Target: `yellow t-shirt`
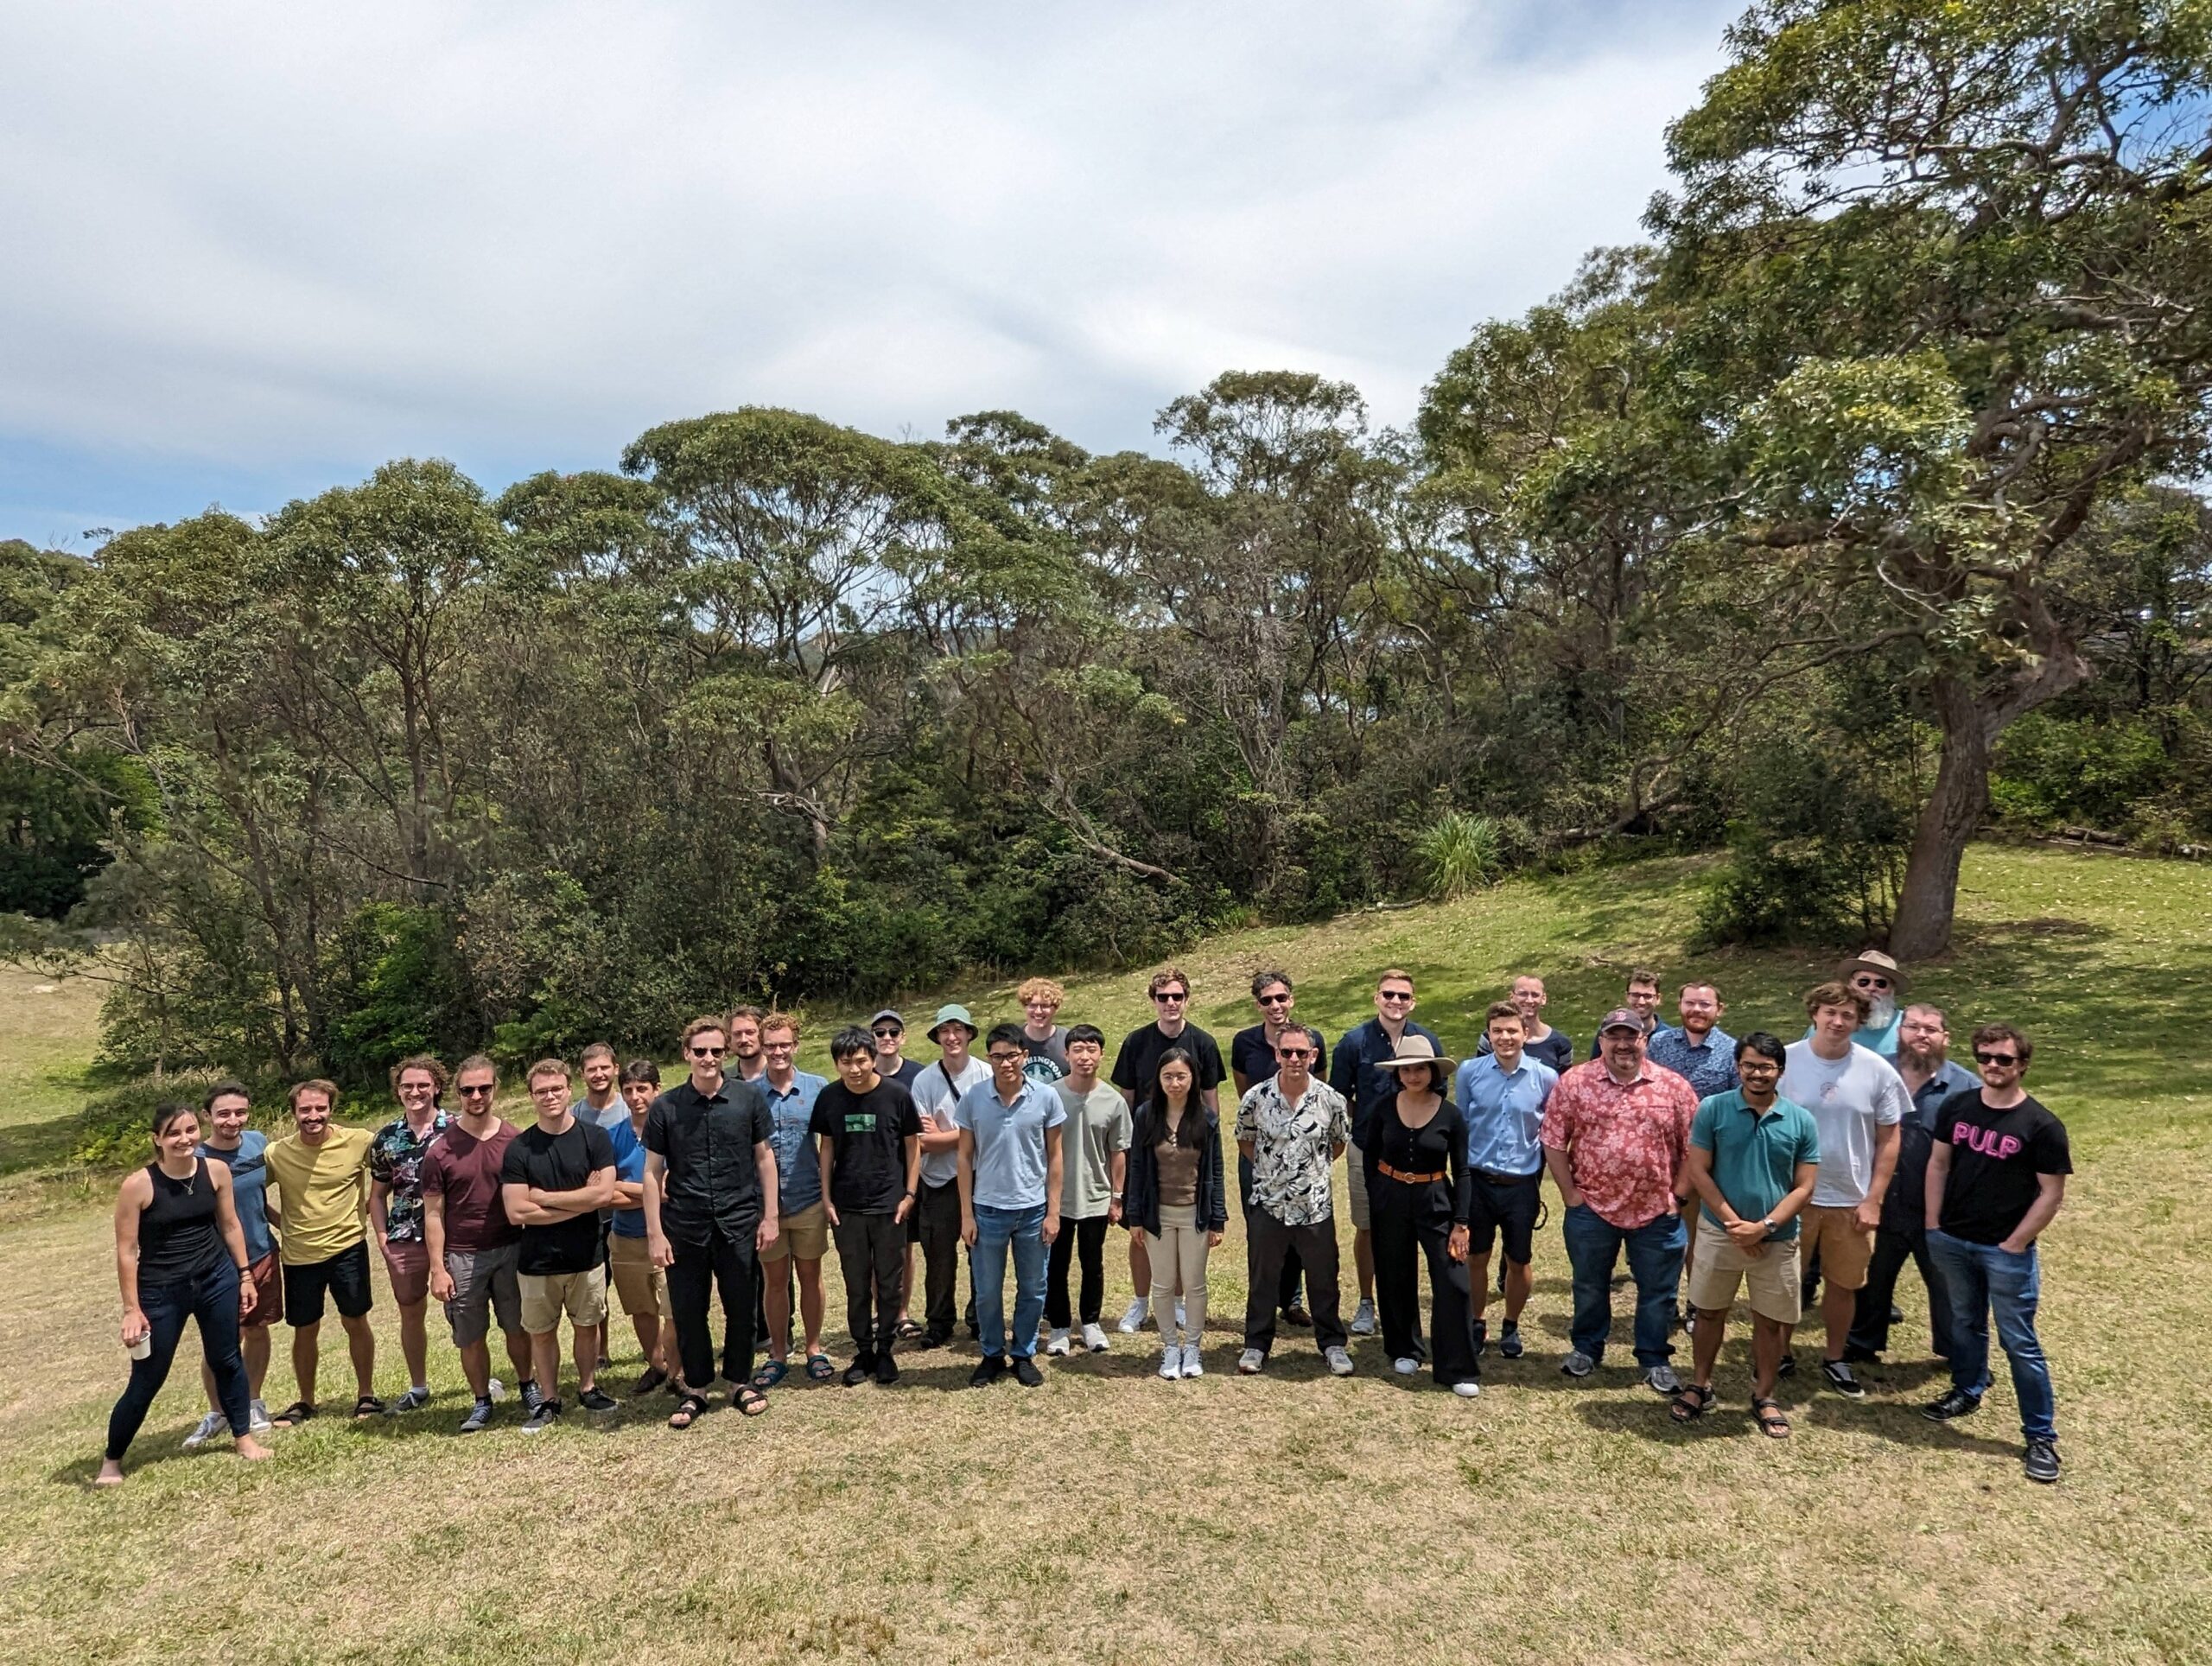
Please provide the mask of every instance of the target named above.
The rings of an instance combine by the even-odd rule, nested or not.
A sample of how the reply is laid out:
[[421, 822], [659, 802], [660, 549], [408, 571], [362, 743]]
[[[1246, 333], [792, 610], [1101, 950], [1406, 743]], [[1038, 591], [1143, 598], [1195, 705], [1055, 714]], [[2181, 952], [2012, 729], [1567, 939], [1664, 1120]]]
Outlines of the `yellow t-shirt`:
[[265, 1160], [282, 1214], [280, 1250], [283, 1265], [303, 1265], [327, 1261], [363, 1241], [366, 1233], [365, 1211], [370, 1181], [367, 1162], [372, 1138], [368, 1132], [332, 1124], [323, 1142], [308, 1147], [295, 1134], [268, 1145]]

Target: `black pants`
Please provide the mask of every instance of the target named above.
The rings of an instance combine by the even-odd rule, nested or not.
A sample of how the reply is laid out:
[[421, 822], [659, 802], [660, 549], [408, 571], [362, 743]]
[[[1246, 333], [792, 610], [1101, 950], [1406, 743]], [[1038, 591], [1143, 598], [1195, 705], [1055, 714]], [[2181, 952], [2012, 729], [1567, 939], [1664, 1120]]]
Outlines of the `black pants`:
[[111, 1413], [105, 1456], [119, 1462], [141, 1426], [171, 1368], [188, 1317], [198, 1322], [204, 1358], [214, 1378], [218, 1396], [234, 1437], [249, 1433], [249, 1380], [240, 1351], [239, 1276], [238, 1270], [226, 1255], [196, 1278], [186, 1282], [141, 1288], [138, 1306], [149, 1323], [151, 1349], [148, 1358], [131, 1361], [129, 1382]]
[[[1300, 1304], [1305, 1262], [1297, 1243], [1291, 1243], [1282, 1262], [1276, 1301], [1280, 1309], [1286, 1312]], [[1252, 1160], [1240, 1152], [1238, 1160], [1239, 1197], [1249, 1230], [1257, 1211], [1250, 1199], [1255, 1178]]]
[[1908, 1259], [1916, 1265], [1929, 1297], [1933, 1352], [1947, 1359], [1952, 1354], [1952, 1328], [1949, 1295], [1940, 1269], [1929, 1259], [1924, 1228], [1898, 1230], [1885, 1225], [1877, 1231], [1866, 1283], [1856, 1294], [1854, 1315], [1848, 1344], [1879, 1353], [1889, 1346], [1891, 1312], [1898, 1277]]
[[950, 1337], [955, 1327], [955, 1294], [960, 1256], [960, 1205], [957, 1180], [940, 1185], [923, 1184], [917, 1202], [919, 1217], [919, 1240], [924, 1262], [925, 1332], [940, 1340]]
[[1340, 1315], [1338, 1254], [1333, 1218], [1297, 1226], [1287, 1225], [1262, 1206], [1248, 1211], [1248, 1298], [1243, 1345], [1268, 1355], [1273, 1345], [1282, 1292], [1287, 1288], [1283, 1269], [1303, 1265], [1318, 1347], [1323, 1351], [1347, 1345], [1348, 1336]]
[[674, 1262], [667, 1270], [667, 1287], [685, 1388], [703, 1390], [713, 1383], [715, 1374], [709, 1309], [711, 1297], [719, 1290], [725, 1321], [721, 1375], [730, 1382], [742, 1385], [749, 1380], [753, 1368], [753, 1329], [745, 1308], [755, 1275], [755, 1239], [750, 1231], [741, 1234], [741, 1243], [715, 1226], [703, 1244], [673, 1241]]
[[1447, 1251], [1452, 1224], [1446, 1182], [1410, 1185], [1378, 1176], [1370, 1181], [1369, 1191], [1377, 1308], [1386, 1352], [1392, 1358], [1419, 1358], [1418, 1258], [1427, 1256], [1432, 1294], [1430, 1341], [1432, 1370], [1436, 1382], [1446, 1387], [1479, 1376], [1472, 1340], [1469, 1278], [1465, 1262], [1453, 1261]]
[[903, 1280], [906, 1239], [904, 1223], [895, 1223], [890, 1212], [842, 1212], [833, 1232], [847, 1294], [848, 1324], [858, 1356], [868, 1358], [891, 1352], [896, 1335]]
[[1099, 1322], [1103, 1298], [1103, 1247], [1110, 1223], [1106, 1214], [1079, 1219], [1062, 1219], [1059, 1230], [1049, 1250], [1045, 1309], [1046, 1323], [1051, 1329], [1071, 1329], [1069, 1279], [1071, 1260], [1080, 1251], [1079, 1315], [1084, 1325]]

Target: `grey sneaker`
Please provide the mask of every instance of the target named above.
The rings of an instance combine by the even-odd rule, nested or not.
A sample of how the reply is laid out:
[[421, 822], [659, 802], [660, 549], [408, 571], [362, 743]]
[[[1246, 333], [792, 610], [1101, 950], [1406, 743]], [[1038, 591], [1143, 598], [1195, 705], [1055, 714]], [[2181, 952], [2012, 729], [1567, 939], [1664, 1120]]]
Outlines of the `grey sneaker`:
[[1070, 1331], [1064, 1327], [1052, 1330], [1045, 1351], [1048, 1355], [1063, 1356], [1069, 1354], [1071, 1348]]
[[1656, 1393], [1672, 1397], [1681, 1392], [1681, 1385], [1679, 1377], [1672, 1366], [1663, 1363], [1649, 1367], [1644, 1374], [1644, 1382]]
[[463, 1434], [481, 1432], [490, 1425], [493, 1414], [493, 1402], [487, 1396], [474, 1402], [471, 1409], [460, 1424], [457, 1432]]
[[1455, 1395], [1463, 1398], [1473, 1398], [1479, 1396], [1480, 1390], [1478, 1383], [1470, 1380], [1465, 1380], [1452, 1384], [1452, 1390]]
[[1181, 1348], [1181, 1365], [1183, 1377], [1194, 1378], [1203, 1377], [1204, 1371], [1198, 1345], [1186, 1342]]
[[1419, 1370], [1419, 1361], [1410, 1357], [1402, 1357], [1393, 1361], [1393, 1368], [1396, 1374], [1407, 1377], [1414, 1376]]
[[1375, 1305], [1371, 1298], [1363, 1298], [1358, 1303], [1349, 1329], [1353, 1335], [1373, 1335], [1376, 1326]]
[[519, 1386], [520, 1399], [527, 1413], [535, 1414], [544, 1401], [544, 1395], [533, 1380], [524, 1380]]
[[1339, 1377], [1352, 1375], [1356, 1367], [1348, 1351], [1343, 1346], [1332, 1346], [1325, 1351], [1325, 1358], [1331, 1374]]
[[1084, 1345], [1089, 1351], [1095, 1353], [1103, 1353], [1109, 1350], [1109, 1341], [1105, 1332], [1100, 1325], [1094, 1321], [1084, 1324], [1082, 1333]]
[[273, 1426], [264, 1402], [260, 1399], [253, 1399], [250, 1406], [249, 1428], [250, 1433], [258, 1434], [270, 1432]]
[[1853, 1399], [1866, 1398], [1866, 1389], [1857, 1379], [1849, 1364], [1842, 1360], [1831, 1361], [1823, 1359], [1821, 1368], [1823, 1376], [1828, 1386], [1840, 1394]]
[[1119, 1322], [1117, 1328], [1124, 1333], [1134, 1333], [1141, 1329], [1149, 1317], [1150, 1310], [1148, 1299], [1140, 1297], [1133, 1300]]
[[1595, 1369], [1596, 1362], [1589, 1356], [1577, 1350], [1570, 1351], [1562, 1361], [1560, 1368], [1563, 1374], [1577, 1378], [1587, 1377]]
[[194, 1429], [184, 1437], [182, 1446], [186, 1451], [196, 1450], [219, 1432], [227, 1428], [227, 1419], [224, 1414], [212, 1410], [204, 1415]]
[[488, 1379], [487, 1390], [489, 1399], [495, 1402], [504, 1400], [507, 1391], [502, 1380], [495, 1376]]
[[423, 1408], [429, 1403], [430, 1395], [427, 1387], [410, 1387], [404, 1394], [396, 1399], [390, 1408], [393, 1415], [411, 1412]]
[[1237, 1363], [1237, 1370], [1240, 1374], [1250, 1376], [1261, 1375], [1266, 1362], [1266, 1356], [1257, 1348], [1246, 1348], [1240, 1354]]
[[540, 1398], [522, 1426], [523, 1433], [540, 1433], [553, 1427], [559, 1420], [562, 1410], [562, 1402], [557, 1399]]

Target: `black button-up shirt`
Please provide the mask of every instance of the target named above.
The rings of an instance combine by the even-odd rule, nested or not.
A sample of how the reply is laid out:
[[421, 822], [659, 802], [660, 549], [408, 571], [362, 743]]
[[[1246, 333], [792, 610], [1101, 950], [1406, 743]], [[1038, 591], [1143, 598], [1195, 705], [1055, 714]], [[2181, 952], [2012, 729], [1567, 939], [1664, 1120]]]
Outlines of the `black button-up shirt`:
[[666, 1165], [661, 1215], [663, 1231], [670, 1239], [694, 1245], [705, 1244], [716, 1227], [728, 1238], [748, 1239], [758, 1228], [762, 1207], [754, 1147], [770, 1141], [774, 1122], [766, 1097], [756, 1084], [727, 1078], [714, 1096], [702, 1095], [689, 1079], [660, 1095], [649, 1109], [644, 1135], [645, 1150], [660, 1154]]

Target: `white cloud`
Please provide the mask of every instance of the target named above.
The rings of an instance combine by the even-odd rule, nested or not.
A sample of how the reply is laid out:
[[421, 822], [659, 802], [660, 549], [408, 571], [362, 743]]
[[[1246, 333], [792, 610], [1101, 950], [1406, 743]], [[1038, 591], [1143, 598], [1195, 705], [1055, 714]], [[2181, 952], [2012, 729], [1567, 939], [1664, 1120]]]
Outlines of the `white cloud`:
[[0, 435], [57, 454], [235, 468], [414, 453], [573, 465], [603, 461], [649, 423], [750, 401], [789, 404], [880, 431], [937, 433], [946, 416], [980, 407], [1017, 407], [1095, 448], [1143, 442], [1152, 410], [1225, 368], [1297, 366], [1352, 378], [1384, 421], [1409, 416], [1421, 384], [1478, 319], [1519, 310], [1560, 287], [1587, 246], [1628, 238], [1662, 171], [1661, 130], [1717, 65], [1723, 5], [1506, 4], [994, 6], [522, 5], [395, 0], [365, 8], [221, 3], [43, 6], [0, 0], [0, 221], [12, 232], [0, 276]]

